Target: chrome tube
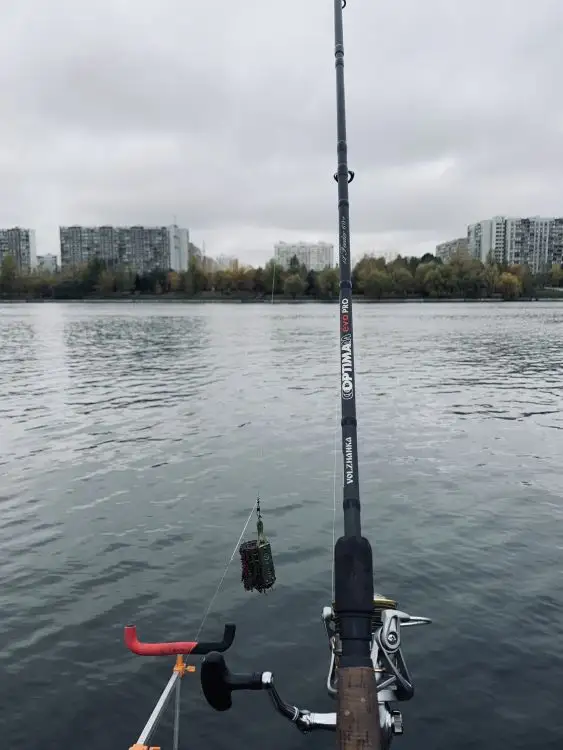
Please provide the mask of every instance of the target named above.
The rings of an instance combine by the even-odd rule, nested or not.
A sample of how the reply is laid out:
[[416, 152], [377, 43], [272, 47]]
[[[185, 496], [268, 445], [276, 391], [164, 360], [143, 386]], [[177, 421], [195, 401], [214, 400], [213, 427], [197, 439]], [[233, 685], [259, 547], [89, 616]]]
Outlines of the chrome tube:
[[181, 678], [179, 672], [174, 672], [170, 678], [148, 720], [137, 741], [137, 745], [147, 745], [161, 718], [167, 706], [177, 681]]

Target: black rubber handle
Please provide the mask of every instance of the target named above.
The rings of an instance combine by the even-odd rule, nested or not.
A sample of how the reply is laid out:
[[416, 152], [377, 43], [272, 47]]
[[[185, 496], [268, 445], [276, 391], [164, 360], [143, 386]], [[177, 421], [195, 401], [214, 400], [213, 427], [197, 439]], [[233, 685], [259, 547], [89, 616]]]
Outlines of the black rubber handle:
[[212, 652], [203, 660], [200, 668], [202, 689], [205, 697], [211, 707], [218, 711], [226, 711], [232, 706], [232, 690], [259, 690], [263, 688], [262, 673], [239, 674], [231, 673], [227, 667], [224, 658], [220, 653]]
[[197, 654], [201, 655], [208, 654], [211, 652], [224, 652], [231, 646], [234, 640], [236, 631], [236, 625], [232, 623], [225, 624], [223, 639], [218, 642], [198, 642], [197, 646], [191, 651], [191, 654]]

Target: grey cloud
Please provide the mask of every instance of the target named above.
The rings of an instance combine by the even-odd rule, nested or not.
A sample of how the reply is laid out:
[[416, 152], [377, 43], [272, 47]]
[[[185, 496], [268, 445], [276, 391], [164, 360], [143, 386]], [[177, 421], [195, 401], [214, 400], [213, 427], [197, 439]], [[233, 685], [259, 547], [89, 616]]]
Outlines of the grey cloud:
[[[332, 178], [336, 157], [332, 8], [331, 0], [242, 0], [237, 4], [223, 0], [133, 0], [62, 1], [23, 0], [6, 12], [0, 27], [0, 88], [4, 112], [0, 122], [0, 224], [36, 225], [43, 251], [54, 250], [58, 222], [169, 223], [174, 215], [193, 230], [195, 240], [208, 237], [208, 252], [237, 251], [250, 262], [267, 259], [273, 240], [307, 235], [335, 239], [336, 193]], [[481, 0], [459, 3], [448, 0], [403, 0], [399, 3], [349, 0], [345, 14], [349, 155], [356, 177], [351, 193], [353, 248], [422, 250], [443, 239], [463, 233], [468, 222], [498, 213], [560, 214], [563, 109], [558, 92], [563, 53], [558, 37], [563, 19], [563, 2], [552, 0]]]

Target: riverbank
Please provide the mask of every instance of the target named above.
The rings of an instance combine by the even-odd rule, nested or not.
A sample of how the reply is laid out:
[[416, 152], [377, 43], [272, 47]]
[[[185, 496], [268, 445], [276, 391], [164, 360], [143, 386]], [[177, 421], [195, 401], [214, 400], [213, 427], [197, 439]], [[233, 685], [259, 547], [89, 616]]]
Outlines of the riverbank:
[[[95, 296], [72, 299], [50, 298], [0, 298], [0, 303], [25, 304], [38, 304], [109, 303], [132, 304], [154, 302], [166, 304], [264, 304], [268, 305], [275, 304], [289, 305], [310, 304], [338, 304], [338, 298], [328, 299], [318, 299], [307, 297], [293, 299], [282, 296], [272, 298], [254, 298], [239, 296], [207, 296], [189, 297], [178, 295], [146, 295], [124, 296], [119, 295], [99, 297]], [[488, 298], [443, 298], [421, 297], [371, 299], [360, 295], [353, 297], [353, 302], [361, 304], [417, 304], [468, 303], [472, 304], [483, 303], [514, 302], [563, 302], [563, 290], [559, 296], [543, 296], [539, 294], [535, 297], [522, 297], [512, 300], [505, 300], [499, 296]]]

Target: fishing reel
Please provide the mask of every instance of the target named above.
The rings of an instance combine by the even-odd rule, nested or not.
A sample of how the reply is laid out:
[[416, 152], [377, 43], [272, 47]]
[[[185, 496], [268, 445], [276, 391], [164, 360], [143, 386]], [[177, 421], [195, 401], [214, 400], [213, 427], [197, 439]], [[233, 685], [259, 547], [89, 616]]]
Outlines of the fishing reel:
[[[403, 729], [401, 712], [390, 708], [392, 702], [409, 700], [414, 693], [413, 685], [401, 651], [401, 627], [428, 624], [432, 621], [427, 618], [411, 616], [398, 610], [396, 602], [378, 595], [374, 599], [374, 610], [372, 622], [372, 633], [371, 656], [376, 676], [382, 734], [382, 748], [388, 749], [394, 735], [402, 734]], [[201, 684], [204, 695], [211, 707], [218, 711], [230, 710], [232, 703], [232, 692], [238, 690], [266, 690], [276, 711], [294, 723], [299, 730], [307, 732], [317, 729], [336, 731], [336, 712], [326, 713], [315, 713], [295, 706], [284, 701], [275, 687], [273, 674], [269, 672], [238, 674], [230, 672], [221, 653], [214, 652], [208, 655], [203, 661], [201, 667]], [[327, 682], [327, 687], [330, 697], [336, 697], [338, 689], [338, 669], [341, 650], [338, 622], [333, 607], [324, 607], [322, 617], [329, 641], [331, 658]]]
[[[397, 609], [397, 602], [376, 593], [374, 597], [374, 607], [372, 621], [371, 658], [376, 678], [383, 746], [388, 749], [394, 735], [403, 734], [403, 722], [401, 712], [391, 708], [391, 703], [408, 701], [414, 696], [414, 687], [401, 648], [401, 627], [430, 624], [431, 620], [424, 617], [413, 616]], [[330, 696], [336, 699], [338, 691], [338, 671], [341, 648], [337, 617], [332, 606], [323, 607], [322, 617], [329, 642], [331, 656], [326, 685]]]

